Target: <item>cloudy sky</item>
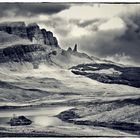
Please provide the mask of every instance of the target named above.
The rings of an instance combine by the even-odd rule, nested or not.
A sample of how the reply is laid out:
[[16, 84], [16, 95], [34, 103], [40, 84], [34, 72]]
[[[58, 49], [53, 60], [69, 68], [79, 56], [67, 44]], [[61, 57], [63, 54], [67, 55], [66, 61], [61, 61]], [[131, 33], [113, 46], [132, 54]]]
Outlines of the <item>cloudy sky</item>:
[[123, 62], [124, 63], [140, 65], [140, 4], [116, 4], [82, 3], [10, 3], [12, 4], [4, 3], [0, 3], [0, 22], [11, 21], [24, 21], [27, 23], [35, 22], [39, 24], [43, 28], [53, 31], [54, 35], [58, 38], [60, 46], [63, 48], [73, 47], [76, 42], [80, 51], [86, 52], [91, 55], [95, 55], [99, 57], [105, 58], [119, 62]]

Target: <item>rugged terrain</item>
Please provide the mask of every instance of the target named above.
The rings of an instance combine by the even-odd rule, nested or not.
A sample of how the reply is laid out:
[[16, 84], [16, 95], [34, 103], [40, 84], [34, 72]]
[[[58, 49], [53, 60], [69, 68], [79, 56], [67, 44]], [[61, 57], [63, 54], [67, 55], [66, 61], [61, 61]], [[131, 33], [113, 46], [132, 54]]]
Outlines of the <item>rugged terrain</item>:
[[[94, 136], [123, 137], [127, 136], [136, 137], [140, 137], [140, 109], [139, 105], [140, 99], [140, 68], [136, 67], [126, 66], [107, 61], [94, 57], [89, 56], [85, 53], [78, 52], [77, 44], [72, 48], [65, 50], [60, 47], [56, 38], [54, 37], [52, 32], [41, 29], [36, 23], [27, 25], [23, 22], [15, 22], [13, 23], [1, 23], [0, 26], [0, 110], [1, 108], [0, 117], [1, 121], [0, 126], [0, 136], [26, 136]], [[12, 116], [14, 111], [16, 115], [24, 115], [34, 121], [34, 123], [28, 126], [9, 126], [4, 120], [9, 120]], [[40, 115], [40, 119], [36, 117]]]

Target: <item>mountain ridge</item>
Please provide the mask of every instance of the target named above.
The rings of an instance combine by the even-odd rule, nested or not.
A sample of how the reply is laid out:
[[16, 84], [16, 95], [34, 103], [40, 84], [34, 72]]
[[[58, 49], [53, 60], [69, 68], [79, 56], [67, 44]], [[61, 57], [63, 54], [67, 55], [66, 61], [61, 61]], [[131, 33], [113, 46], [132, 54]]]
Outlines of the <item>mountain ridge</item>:
[[0, 31], [3, 31], [9, 34], [12, 34], [22, 38], [23, 39], [27, 39], [31, 41], [33, 43], [38, 43], [44, 45], [49, 45], [55, 47], [59, 47], [58, 41], [57, 41], [56, 37], [54, 37], [52, 32], [50, 31], [46, 31], [46, 29], [40, 29], [40, 27], [35, 23], [31, 23], [27, 25], [23, 22], [8, 22], [4, 23], [0, 23]]
[[38, 24], [34, 23], [31, 23], [27, 25], [23, 22], [8, 22], [4, 23], [0, 23], [0, 32], [1, 36], [0, 41], [0, 63], [7, 63], [9, 62], [21, 64], [27, 62], [31, 63], [33, 66], [33, 68], [37, 69], [41, 63], [44, 63], [53, 65], [61, 67], [69, 68], [74, 65], [76, 65], [82, 62], [93, 62], [93, 59], [85, 53], [80, 53], [78, 50], [77, 45], [76, 43], [72, 51], [71, 47], [67, 50], [62, 49], [59, 45], [56, 37], [54, 37], [52, 32], [45, 29], [41, 29]]

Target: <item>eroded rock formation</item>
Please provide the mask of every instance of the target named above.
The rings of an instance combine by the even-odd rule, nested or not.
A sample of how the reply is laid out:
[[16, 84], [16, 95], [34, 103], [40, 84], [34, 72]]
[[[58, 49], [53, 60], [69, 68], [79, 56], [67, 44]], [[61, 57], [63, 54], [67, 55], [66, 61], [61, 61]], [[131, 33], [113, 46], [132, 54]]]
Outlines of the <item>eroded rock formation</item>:
[[25, 39], [29, 39], [31, 41], [35, 44], [40, 44], [49, 45], [53, 47], [59, 47], [58, 42], [56, 38], [57, 37], [54, 37], [52, 32], [48, 31], [47, 31], [44, 29], [40, 29], [40, 28], [36, 23], [32, 23], [26, 26], [24, 22], [14, 22], [10, 23], [1, 23], [0, 26], [0, 31], [3, 31], [9, 34], [17, 35], [18, 36]]

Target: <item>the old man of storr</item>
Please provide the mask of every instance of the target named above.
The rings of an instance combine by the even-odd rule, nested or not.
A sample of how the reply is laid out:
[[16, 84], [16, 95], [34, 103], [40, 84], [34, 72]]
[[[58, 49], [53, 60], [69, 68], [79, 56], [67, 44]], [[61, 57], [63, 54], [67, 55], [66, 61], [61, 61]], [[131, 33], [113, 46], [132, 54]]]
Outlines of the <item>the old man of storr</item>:
[[140, 3], [94, 2], [17, 2], [10, 3], [1, 1], [0, 6], [0, 138], [27, 137], [66, 137], [82, 137], [121, 138], [123, 137], [140, 138]]

